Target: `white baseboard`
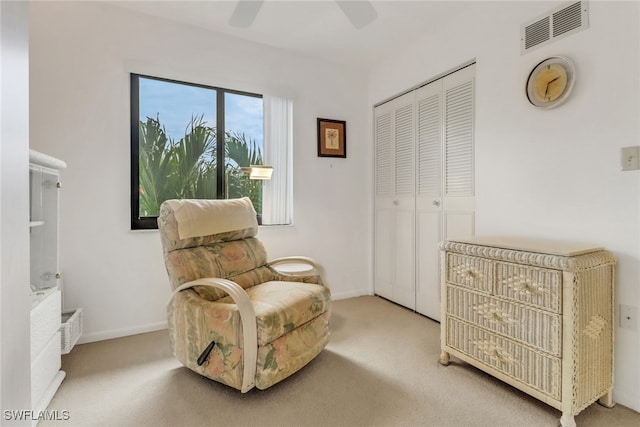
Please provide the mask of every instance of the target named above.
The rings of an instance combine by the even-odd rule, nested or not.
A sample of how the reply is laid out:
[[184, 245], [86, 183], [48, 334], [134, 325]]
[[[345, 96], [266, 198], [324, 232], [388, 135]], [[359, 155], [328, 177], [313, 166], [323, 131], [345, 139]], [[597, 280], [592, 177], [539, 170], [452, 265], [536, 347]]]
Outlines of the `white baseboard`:
[[622, 392], [617, 392], [614, 384], [613, 397], [614, 402], [636, 411], [640, 411], [640, 396], [636, 393], [632, 393], [630, 394]]
[[[59, 370], [55, 375], [40, 399], [40, 400], [32, 409], [34, 414], [38, 414], [43, 411], [45, 411], [50, 403], [61, 384], [66, 375], [64, 371]], [[36, 418], [32, 420], [32, 427], [35, 427], [38, 423], [40, 419]]]
[[338, 293], [333, 293], [332, 291], [332, 299], [335, 300], [345, 299], [350, 298], [368, 295], [373, 295], [370, 289], [360, 289], [360, 290]]
[[144, 333], [167, 329], [168, 327], [167, 321], [131, 327], [92, 333], [83, 333], [77, 344], [81, 344], [117, 338]]

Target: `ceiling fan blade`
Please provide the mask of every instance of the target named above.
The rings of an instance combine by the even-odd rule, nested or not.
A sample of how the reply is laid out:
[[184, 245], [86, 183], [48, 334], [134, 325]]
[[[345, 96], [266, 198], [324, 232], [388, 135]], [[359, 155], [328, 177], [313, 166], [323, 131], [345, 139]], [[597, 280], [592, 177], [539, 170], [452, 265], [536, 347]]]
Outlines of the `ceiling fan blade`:
[[265, 0], [239, 0], [230, 18], [229, 23], [230, 25], [235, 27], [246, 28], [252, 25]]
[[336, 0], [336, 2], [343, 12], [352, 23], [356, 29], [360, 29], [372, 23], [377, 17], [377, 13], [371, 2], [366, 0], [358, 1], [354, 0], [348, 1], [342, 1]]

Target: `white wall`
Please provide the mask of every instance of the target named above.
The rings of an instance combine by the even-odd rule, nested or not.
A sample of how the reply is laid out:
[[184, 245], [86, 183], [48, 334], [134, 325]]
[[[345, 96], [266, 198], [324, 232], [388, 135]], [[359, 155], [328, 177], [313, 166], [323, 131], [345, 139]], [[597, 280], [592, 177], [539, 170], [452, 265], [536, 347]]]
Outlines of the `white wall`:
[[[476, 57], [476, 149], [477, 207], [476, 233], [525, 235], [586, 242], [603, 245], [618, 257], [616, 301], [640, 307], [640, 213], [640, 171], [620, 172], [620, 147], [640, 145], [640, 15], [638, 2], [590, 2], [590, 28], [521, 56], [519, 44], [519, 30], [521, 24], [563, 3], [519, 2], [470, 2], [464, 13], [440, 28], [436, 35], [419, 40], [373, 69], [369, 79], [369, 101], [371, 105]], [[570, 100], [556, 110], [540, 111], [529, 106], [524, 95], [525, 81], [532, 67], [544, 58], [565, 54], [575, 62], [577, 78]], [[640, 367], [637, 363], [640, 346], [639, 333], [616, 326], [615, 381], [614, 400], [640, 411]]]
[[[66, 307], [82, 306], [85, 314], [85, 342], [161, 328], [165, 326], [165, 307], [170, 294], [157, 231], [130, 231], [130, 192], [129, 73], [133, 72], [248, 91], [294, 97], [294, 227], [261, 227], [259, 234], [272, 258], [288, 255], [310, 255], [322, 263], [335, 298], [370, 293], [369, 256], [371, 246], [368, 183], [367, 138], [366, 81], [354, 71], [199, 29], [134, 13], [116, 7], [85, 2], [34, 2], [30, 3], [31, 115], [31, 147], [66, 161], [68, 165], [62, 176], [60, 245]], [[317, 158], [316, 125], [317, 116], [348, 121], [348, 159]]]
[[1, 425], [30, 425], [30, 420], [5, 419], [4, 410], [27, 410], [31, 408], [30, 395], [30, 364], [29, 315], [30, 311], [29, 288], [29, 199], [28, 171], [29, 115], [28, 93], [29, 89], [28, 74], [29, 65], [28, 50], [28, 22], [26, 2], [0, 2], [0, 241], [0, 407], [3, 411]]

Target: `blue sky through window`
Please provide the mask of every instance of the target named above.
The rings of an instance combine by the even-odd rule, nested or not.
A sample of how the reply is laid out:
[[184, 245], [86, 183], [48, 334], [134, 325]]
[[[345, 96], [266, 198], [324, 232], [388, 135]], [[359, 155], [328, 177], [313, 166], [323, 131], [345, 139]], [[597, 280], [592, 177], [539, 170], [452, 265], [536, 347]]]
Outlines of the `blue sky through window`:
[[225, 123], [226, 131], [233, 131], [246, 134], [247, 140], [255, 141], [262, 151], [263, 142], [263, 102], [262, 98], [254, 97], [231, 93], [225, 93]]
[[192, 117], [203, 115], [206, 125], [215, 128], [216, 122], [216, 90], [152, 79], [140, 78], [139, 83], [140, 94], [139, 99], [139, 110], [140, 120], [146, 121], [147, 116], [154, 119], [159, 118], [159, 122], [164, 126], [167, 136], [175, 141], [183, 138]]
[[[216, 90], [202, 87], [140, 77], [139, 82], [139, 112], [140, 120], [145, 121], [147, 117], [155, 119], [159, 117], [159, 122], [165, 127], [166, 135], [176, 141], [185, 136], [185, 132], [192, 116], [203, 116], [207, 126], [216, 128]], [[245, 134], [248, 140], [254, 140], [262, 151], [263, 144], [263, 105], [262, 98], [231, 93], [225, 93], [225, 126], [227, 132], [232, 131]]]

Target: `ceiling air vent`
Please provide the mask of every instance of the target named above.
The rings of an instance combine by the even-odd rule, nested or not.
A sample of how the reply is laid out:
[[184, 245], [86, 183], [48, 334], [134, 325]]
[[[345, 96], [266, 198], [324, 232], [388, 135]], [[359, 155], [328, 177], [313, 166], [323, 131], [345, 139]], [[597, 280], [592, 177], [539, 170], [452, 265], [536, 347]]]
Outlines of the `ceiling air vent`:
[[588, 28], [588, 5], [587, 1], [575, 1], [565, 4], [527, 22], [521, 26], [521, 54], [524, 54], [533, 49], [559, 39]]

